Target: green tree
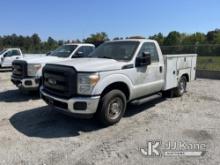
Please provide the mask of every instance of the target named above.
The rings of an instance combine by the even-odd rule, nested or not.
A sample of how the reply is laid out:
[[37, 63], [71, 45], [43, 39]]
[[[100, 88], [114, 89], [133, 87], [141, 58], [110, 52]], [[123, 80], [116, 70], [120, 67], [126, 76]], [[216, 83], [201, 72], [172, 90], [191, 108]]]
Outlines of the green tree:
[[164, 43], [165, 38], [162, 33], [157, 33], [159, 34], [156, 34], [152, 36], [149, 37], [149, 39], [151, 39], [155, 40], [161, 45], [165, 44]]
[[209, 31], [206, 36], [206, 38], [208, 42], [209, 43], [213, 43], [215, 37], [215, 33], [217, 32], [213, 31]]
[[64, 41], [63, 40], [59, 40], [58, 42], [58, 46], [60, 46], [64, 44]]
[[202, 44], [206, 42], [206, 37], [204, 33], [200, 33], [199, 32], [189, 35], [185, 35], [182, 40], [182, 44], [185, 45], [191, 45]]
[[110, 40], [109, 39], [107, 33], [103, 32], [99, 33], [93, 34], [91, 34], [91, 36], [85, 39], [84, 38], [84, 42], [91, 43], [102, 42]]
[[38, 37], [38, 33], [37, 35], [36, 33], [32, 35], [31, 38], [31, 42], [32, 40], [31, 45], [31, 50], [35, 53], [39, 53], [40, 51], [41, 44], [41, 40], [39, 36]]
[[167, 37], [166, 37], [164, 41], [164, 45], [170, 46], [173, 45], [177, 45], [181, 44], [182, 37], [181, 33], [180, 33], [176, 31], [173, 31], [169, 33]]
[[51, 50], [55, 49], [58, 45], [57, 41], [55, 41], [52, 37], [48, 37], [48, 39], [46, 43], [46, 50]]
[[213, 39], [214, 44], [220, 44], [220, 32], [216, 32], [214, 36], [214, 41]]
[[38, 33], [37, 35], [36, 33], [32, 35], [31, 38], [33, 45], [40, 45], [41, 41], [40, 36], [39, 38]]

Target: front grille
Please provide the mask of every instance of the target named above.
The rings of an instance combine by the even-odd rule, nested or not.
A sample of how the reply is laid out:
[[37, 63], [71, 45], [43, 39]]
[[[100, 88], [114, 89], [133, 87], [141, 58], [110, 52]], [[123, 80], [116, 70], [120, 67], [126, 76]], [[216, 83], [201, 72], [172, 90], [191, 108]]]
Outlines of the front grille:
[[48, 64], [44, 67], [43, 72], [43, 83], [44, 91], [49, 94], [52, 95], [62, 98], [64, 98], [68, 99], [74, 96], [75, 96], [77, 88], [76, 89], [76, 84], [77, 74], [75, 69], [71, 67], [58, 65]]
[[14, 62], [13, 60], [12, 67], [12, 76], [16, 78], [23, 79], [21, 78], [27, 77], [27, 63], [24, 61], [19, 60], [15, 60]]

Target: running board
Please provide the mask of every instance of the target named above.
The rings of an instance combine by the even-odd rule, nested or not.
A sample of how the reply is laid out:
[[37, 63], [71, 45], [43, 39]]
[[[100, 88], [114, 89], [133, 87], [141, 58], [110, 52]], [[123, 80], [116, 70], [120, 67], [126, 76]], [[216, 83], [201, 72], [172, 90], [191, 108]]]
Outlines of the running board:
[[150, 102], [151, 101], [162, 97], [162, 94], [161, 93], [157, 93], [157, 94], [152, 95], [144, 97], [144, 98], [137, 99], [130, 102], [131, 104], [138, 105], [145, 104], [143, 103]]

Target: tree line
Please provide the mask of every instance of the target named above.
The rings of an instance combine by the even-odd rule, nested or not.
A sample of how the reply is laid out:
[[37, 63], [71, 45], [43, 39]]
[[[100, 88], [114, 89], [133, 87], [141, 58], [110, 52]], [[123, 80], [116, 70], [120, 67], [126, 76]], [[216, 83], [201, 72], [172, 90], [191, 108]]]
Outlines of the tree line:
[[[201, 55], [220, 55], [220, 29], [216, 29], [205, 33], [207, 34], [198, 32], [191, 34], [182, 33], [175, 31], [171, 32], [166, 36], [161, 33], [155, 34], [147, 38], [157, 40], [160, 45], [162, 49], [163, 53], [197, 53]], [[26, 53], [45, 53], [52, 50], [65, 43], [78, 42], [83, 42], [92, 43], [98, 46], [100, 44], [106, 41], [110, 40], [106, 32], [99, 32], [101, 33], [92, 34], [88, 37], [82, 40], [77, 39], [72, 41], [56, 40], [49, 36], [46, 41], [42, 41], [38, 34], [34, 34], [31, 36], [25, 36], [13, 34], [11, 35], [0, 36], [0, 49], [11, 47], [18, 47], [22, 49]], [[116, 37], [112, 40], [121, 40], [125, 38], [120, 37]], [[132, 38], [143, 38], [142, 36], [136, 36]]]
[[163, 53], [167, 54], [184, 53], [196, 53], [200, 55], [201, 56], [220, 56], [220, 29], [216, 29], [205, 33], [207, 34], [198, 32], [191, 34], [182, 33], [175, 31], [170, 32], [167, 36], [165, 36], [161, 33], [159, 33], [155, 35], [148, 37], [151, 39], [157, 40], [159, 43], [162, 49]]

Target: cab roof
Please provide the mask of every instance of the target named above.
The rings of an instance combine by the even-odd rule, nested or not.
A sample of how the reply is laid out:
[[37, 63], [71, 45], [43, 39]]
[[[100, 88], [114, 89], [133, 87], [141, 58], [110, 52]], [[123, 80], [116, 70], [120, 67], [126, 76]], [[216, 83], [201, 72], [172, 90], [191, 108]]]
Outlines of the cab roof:
[[125, 40], [120, 40], [108, 41], [111, 42], [121, 42], [132, 41], [141, 42], [139, 43], [146, 42], [155, 42], [153, 43], [157, 42], [155, 40], [147, 39], [123, 39]]
[[84, 46], [93, 46], [94, 48], [94, 45], [93, 44], [85, 43], [70, 43], [66, 44], [63, 45], [71, 45]]

